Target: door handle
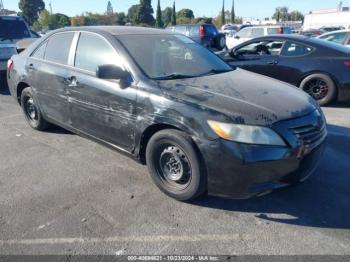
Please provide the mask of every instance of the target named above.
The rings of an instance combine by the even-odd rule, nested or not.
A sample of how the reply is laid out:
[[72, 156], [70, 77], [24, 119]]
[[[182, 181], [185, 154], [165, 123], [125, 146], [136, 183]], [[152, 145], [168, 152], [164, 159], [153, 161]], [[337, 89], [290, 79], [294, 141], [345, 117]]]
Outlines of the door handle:
[[69, 77], [66, 79], [68, 84], [68, 87], [77, 87], [79, 84], [79, 82], [75, 76], [70, 76], [72, 77]]
[[278, 61], [274, 60], [272, 61], [270, 61], [266, 64], [273, 65], [277, 65], [278, 63]]
[[35, 68], [34, 64], [29, 64], [28, 67], [28, 71], [34, 71], [35, 69]]

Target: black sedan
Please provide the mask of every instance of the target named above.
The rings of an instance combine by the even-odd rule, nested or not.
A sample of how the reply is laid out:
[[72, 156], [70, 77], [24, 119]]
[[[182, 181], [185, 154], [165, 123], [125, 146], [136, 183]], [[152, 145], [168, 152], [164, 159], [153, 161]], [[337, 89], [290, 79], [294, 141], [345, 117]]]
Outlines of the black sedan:
[[300, 36], [284, 36], [270, 36], [253, 39], [238, 46], [226, 54], [222, 55], [225, 60], [232, 65], [286, 82], [298, 87], [305, 91], [318, 101], [320, 105], [326, 105], [336, 100], [350, 100], [350, 48], [345, 47], [329, 42], [317, 39]]
[[316, 102], [303, 92], [292, 86], [240, 69], [233, 69], [214, 54], [185, 36], [161, 30], [131, 27], [78, 27], [55, 31], [36, 42], [19, 55], [14, 55], [9, 62], [7, 78], [11, 93], [21, 106], [25, 117], [30, 126], [37, 130], [45, 130], [51, 124], [55, 124], [118, 150], [148, 166], [153, 181], [163, 192], [179, 200], [189, 200], [205, 193], [235, 197], [250, 197], [305, 180], [313, 171], [323, 151], [325, 138], [327, 133], [324, 116]]

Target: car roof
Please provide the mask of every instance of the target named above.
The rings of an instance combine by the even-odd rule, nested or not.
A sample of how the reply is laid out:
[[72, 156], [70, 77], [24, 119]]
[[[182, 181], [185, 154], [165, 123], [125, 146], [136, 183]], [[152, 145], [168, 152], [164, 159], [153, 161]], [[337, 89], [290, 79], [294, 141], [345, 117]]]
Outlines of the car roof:
[[169, 31], [162, 29], [157, 29], [144, 27], [126, 26], [82, 26], [80, 27], [68, 27], [61, 29], [53, 31], [52, 33], [60, 32], [73, 31], [87, 31], [99, 33], [108, 33], [114, 35], [130, 35], [161, 34], [169, 34]]
[[300, 41], [304, 41], [309, 39], [311, 38], [302, 35], [284, 34], [277, 34], [273, 35], [270, 35], [259, 37], [252, 40], [258, 40], [273, 39], [289, 40]]
[[0, 20], [2, 18], [6, 18], [6, 20], [19, 20], [24, 21], [23, 17], [17, 16], [12, 16], [4, 15], [0, 15]]

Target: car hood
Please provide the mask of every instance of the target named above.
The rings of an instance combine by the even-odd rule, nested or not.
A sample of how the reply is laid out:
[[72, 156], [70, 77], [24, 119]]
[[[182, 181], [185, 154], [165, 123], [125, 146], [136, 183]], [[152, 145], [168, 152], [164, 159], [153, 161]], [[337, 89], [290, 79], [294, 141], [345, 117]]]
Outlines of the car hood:
[[230, 72], [226, 73], [194, 78], [190, 78], [178, 80], [167, 80], [157, 81], [167, 96], [199, 105], [203, 108], [212, 110], [222, 113], [231, 118], [234, 123], [243, 124], [269, 126], [276, 122], [283, 120], [304, 116], [314, 111], [317, 107], [316, 102], [308, 95], [297, 88], [283, 82], [240, 69], [237, 69]]

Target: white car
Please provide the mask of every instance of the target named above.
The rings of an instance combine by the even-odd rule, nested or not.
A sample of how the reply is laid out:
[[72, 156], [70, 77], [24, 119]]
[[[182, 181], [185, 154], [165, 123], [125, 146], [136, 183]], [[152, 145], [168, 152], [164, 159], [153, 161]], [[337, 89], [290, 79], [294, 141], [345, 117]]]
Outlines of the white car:
[[320, 39], [321, 39], [339, 44], [350, 47], [350, 30], [338, 30], [340, 31], [329, 32], [331, 33], [326, 33], [318, 37]]
[[226, 45], [228, 49], [231, 49], [237, 46], [242, 43], [250, 40], [254, 38], [259, 37], [270, 35], [281, 34], [290, 34], [292, 33], [290, 28], [289, 27], [279, 26], [255, 26], [253, 27], [247, 27], [243, 29], [234, 35], [230, 35], [226, 37]]

